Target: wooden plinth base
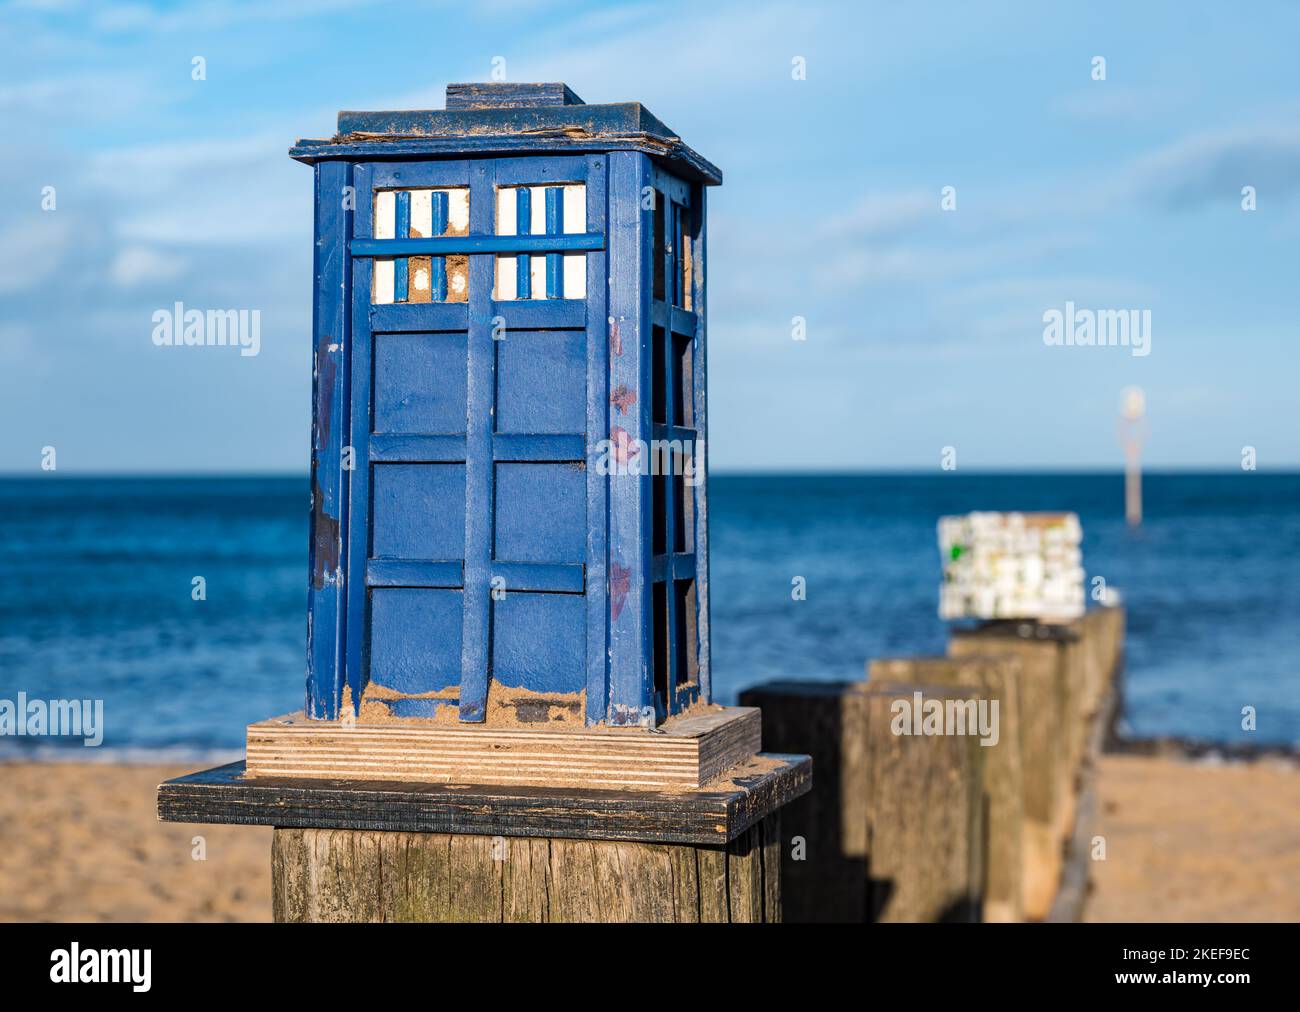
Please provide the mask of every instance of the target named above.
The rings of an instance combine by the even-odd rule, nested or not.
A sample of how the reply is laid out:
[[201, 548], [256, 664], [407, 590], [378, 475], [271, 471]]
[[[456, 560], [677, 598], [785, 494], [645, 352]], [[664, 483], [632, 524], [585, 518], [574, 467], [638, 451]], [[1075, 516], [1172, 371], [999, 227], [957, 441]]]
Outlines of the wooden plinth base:
[[771, 814], [723, 846], [702, 846], [553, 838], [519, 838], [466, 835], [298, 829], [276, 829], [272, 857], [274, 918], [280, 922], [660, 922], [675, 923], [768, 922], [781, 920], [779, 814]]
[[329, 780], [312, 778], [246, 778], [244, 762], [236, 763], [169, 780], [158, 787], [158, 811], [160, 820], [195, 823], [230, 823], [286, 827], [561, 838], [708, 845], [724, 845], [812, 787], [810, 757], [762, 753], [742, 763], [705, 789], [671, 792], [491, 785]]
[[582, 921], [749, 922], [781, 919], [779, 809], [811, 789], [811, 759], [804, 755], [755, 754], [702, 789], [661, 791], [263, 777], [247, 779], [241, 762], [166, 781], [158, 789], [158, 813], [162, 821], [275, 825], [273, 852], [273, 907], [279, 921]]
[[247, 730], [247, 776], [252, 777], [336, 778], [400, 781], [586, 787], [650, 790], [694, 789], [708, 783], [761, 750], [761, 720], [757, 709], [738, 707], [715, 707], [669, 720], [654, 731], [642, 728], [530, 729], [447, 724], [415, 719], [350, 724], [307, 719], [301, 712], [251, 724]]

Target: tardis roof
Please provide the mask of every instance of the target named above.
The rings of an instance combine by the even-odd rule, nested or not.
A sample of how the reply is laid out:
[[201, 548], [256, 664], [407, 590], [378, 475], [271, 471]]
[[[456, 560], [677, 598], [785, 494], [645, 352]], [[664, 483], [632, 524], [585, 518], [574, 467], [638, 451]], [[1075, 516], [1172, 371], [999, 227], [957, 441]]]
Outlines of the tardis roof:
[[331, 159], [397, 159], [462, 155], [551, 154], [635, 150], [652, 155], [683, 177], [710, 185], [721, 184], [722, 171], [697, 153], [640, 103], [586, 104], [564, 84], [477, 83], [448, 85], [445, 110], [357, 112], [340, 111], [336, 136], [326, 140], [301, 139], [289, 150], [292, 158], [308, 163]]

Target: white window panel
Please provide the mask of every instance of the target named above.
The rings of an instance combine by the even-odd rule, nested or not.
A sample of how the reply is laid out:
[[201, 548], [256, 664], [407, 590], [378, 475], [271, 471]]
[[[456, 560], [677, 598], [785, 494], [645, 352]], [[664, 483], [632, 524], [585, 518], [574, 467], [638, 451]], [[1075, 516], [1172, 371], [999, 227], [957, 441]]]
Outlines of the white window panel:
[[392, 258], [373, 258], [373, 287], [372, 302], [376, 304], [391, 304], [394, 300], [394, 264]]
[[[543, 235], [546, 231], [546, 191], [554, 187], [536, 185], [528, 187], [530, 194], [530, 213], [527, 232], [521, 233], [517, 219], [517, 187], [500, 187], [496, 194], [496, 230], [499, 235]], [[546, 297], [546, 255], [527, 255], [532, 292], [518, 291], [517, 256], [497, 256], [496, 261], [495, 298], [499, 301]], [[564, 204], [561, 229], [564, 234], [583, 234], [587, 231], [586, 208], [586, 186], [579, 184], [563, 184]], [[561, 299], [584, 299], [586, 295], [586, 253], [567, 253], [563, 255], [564, 281]]]
[[[564, 202], [563, 231], [567, 234], [582, 234], [587, 231], [586, 210], [586, 191], [585, 184], [571, 184], [564, 187]], [[566, 299], [586, 299], [586, 253], [569, 253], [564, 255], [563, 288], [562, 296]]]
[[448, 189], [448, 213], [449, 233], [455, 235], [467, 235], [469, 230], [469, 190], [464, 188]]
[[410, 237], [417, 238], [427, 238], [432, 236], [432, 190], [411, 190], [410, 195]]
[[[374, 209], [373, 236], [377, 239], [394, 239], [395, 219], [395, 193], [391, 191], [377, 191], [374, 195]], [[373, 262], [373, 281], [372, 302], [376, 304], [392, 304], [394, 297], [394, 265], [391, 259], [375, 258]]]
[[[495, 298], [499, 301], [514, 300], [518, 298], [517, 285], [517, 258], [513, 256], [497, 256], [496, 261], [496, 291]], [[498, 188], [497, 195], [497, 235], [517, 235], [517, 215], [516, 192], [514, 188]]]

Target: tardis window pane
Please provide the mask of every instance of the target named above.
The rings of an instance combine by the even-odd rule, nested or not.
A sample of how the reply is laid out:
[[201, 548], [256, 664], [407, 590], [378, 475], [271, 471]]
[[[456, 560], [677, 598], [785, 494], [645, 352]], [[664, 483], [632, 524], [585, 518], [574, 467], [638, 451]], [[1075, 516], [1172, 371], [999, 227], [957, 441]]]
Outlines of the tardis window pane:
[[[495, 299], [501, 301], [528, 298], [530, 294], [526, 288], [519, 285], [520, 275], [518, 268], [521, 258], [514, 256], [497, 256], [496, 261]], [[496, 234], [501, 235], [518, 235], [519, 188], [498, 188], [496, 195]]]
[[374, 196], [374, 212], [373, 233], [374, 239], [391, 239], [395, 237], [395, 215], [396, 195], [395, 191], [377, 191]]
[[373, 269], [372, 292], [372, 304], [392, 304], [394, 295], [394, 262], [392, 258], [375, 258]]
[[[586, 184], [571, 184], [564, 187], [563, 218], [563, 233], [568, 234], [582, 234], [587, 231], [586, 212]], [[563, 274], [564, 280], [562, 297], [566, 299], [586, 299], [586, 253], [568, 253], [563, 256]]]
[[668, 388], [665, 373], [665, 329], [657, 325], [652, 327], [651, 370], [652, 421], [656, 424], [667, 424], [667, 396]]
[[[582, 234], [586, 232], [586, 184], [576, 183], [550, 186], [498, 187], [496, 195], [496, 230], [498, 235]], [[536, 298], [586, 299], [586, 254], [582, 253], [551, 254], [549, 259], [563, 280], [556, 278], [548, 291], [548, 255], [497, 256], [496, 261], [494, 298], [499, 301]], [[553, 211], [548, 223], [548, 205]]]
[[[375, 193], [373, 233], [375, 239], [394, 239], [395, 219], [395, 193], [391, 191], [379, 191]], [[394, 299], [394, 261], [390, 258], [378, 259], [374, 260], [372, 290], [372, 302], [376, 304], [391, 304]]]
[[442, 297], [435, 300], [432, 296], [434, 263], [441, 267], [443, 263], [443, 257], [416, 256], [408, 258], [408, 303], [427, 303], [431, 301], [443, 301]]
[[669, 652], [671, 647], [669, 641], [668, 602], [668, 582], [655, 582], [653, 586], [653, 633], [652, 652], [654, 688], [655, 695], [667, 702], [668, 691]]
[[697, 603], [694, 579], [673, 581], [674, 593], [675, 623], [678, 634], [675, 646], [677, 653], [677, 686], [698, 682], [698, 652]]
[[673, 456], [673, 471], [671, 482], [676, 510], [675, 514], [674, 551], [680, 553], [686, 553], [694, 550], [694, 488], [687, 482], [692, 464], [690, 454], [674, 451]]
[[[376, 239], [419, 238], [468, 234], [469, 197], [467, 188], [384, 190], [375, 192], [373, 234]], [[371, 301], [377, 304], [445, 302], [466, 302], [468, 294], [468, 258], [462, 254], [448, 257], [426, 256], [375, 259]]]
[[[544, 187], [537, 186], [529, 188], [531, 196], [529, 230], [528, 234], [543, 235], [547, 232], [546, 221], [546, 200]], [[529, 260], [532, 297], [542, 299], [547, 298], [546, 273], [546, 256], [531, 256]]]
[[673, 333], [673, 374], [672, 381], [676, 383], [673, 416], [673, 421], [676, 426], [694, 427], [693, 382], [693, 339], [689, 336]]
[[682, 206], [680, 210], [681, 231], [678, 239], [679, 259], [681, 270], [680, 304], [687, 310], [693, 310], [694, 245], [693, 240], [695, 231], [693, 209]]
[[666, 469], [658, 466], [658, 454], [653, 465], [655, 472], [651, 477], [652, 489], [651, 501], [653, 530], [652, 541], [652, 555], [662, 555], [666, 554], [666, 522], [667, 516], [669, 475], [665, 474]]
[[[447, 197], [446, 214], [447, 218], [445, 235], [464, 236], [469, 234], [469, 192], [467, 188], [445, 190]], [[453, 255], [445, 258], [446, 291], [445, 300], [449, 302], [468, 302], [468, 255]]]
[[654, 190], [653, 235], [652, 263], [653, 267], [653, 299], [665, 301], [665, 252], [666, 240], [665, 215], [669, 199], [659, 190]]

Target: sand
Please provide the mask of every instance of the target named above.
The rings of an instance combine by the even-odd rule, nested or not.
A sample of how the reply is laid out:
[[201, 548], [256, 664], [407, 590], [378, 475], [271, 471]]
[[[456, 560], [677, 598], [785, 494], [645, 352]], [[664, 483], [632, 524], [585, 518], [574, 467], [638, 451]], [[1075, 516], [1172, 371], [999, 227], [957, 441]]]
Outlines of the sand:
[[[270, 921], [270, 828], [165, 824], [156, 820], [155, 789], [162, 780], [190, 772], [193, 768], [96, 764], [0, 764], [0, 921]], [[192, 840], [197, 834], [206, 840], [206, 861], [192, 860]]]
[[[193, 770], [179, 767], [39, 764], [2, 764], [0, 778], [0, 921], [261, 921], [270, 920], [270, 828], [163, 824], [155, 816], [155, 787], [161, 780]], [[1268, 761], [1215, 765], [1168, 758], [1105, 756], [1101, 766], [1101, 833], [1106, 837], [1107, 859], [1093, 864], [1094, 887], [1085, 916], [1093, 921], [1300, 921], [1300, 771]], [[207, 861], [193, 861], [191, 839], [198, 834], [206, 839]]]
[[1106, 860], [1093, 862], [1093, 890], [1085, 911], [1085, 920], [1184, 922], [1300, 921], [1300, 770], [1274, 760], [1214, 765], [1177, 759], [1106, 755], [1100, 760], [1100, 831], [1106, 841]]

